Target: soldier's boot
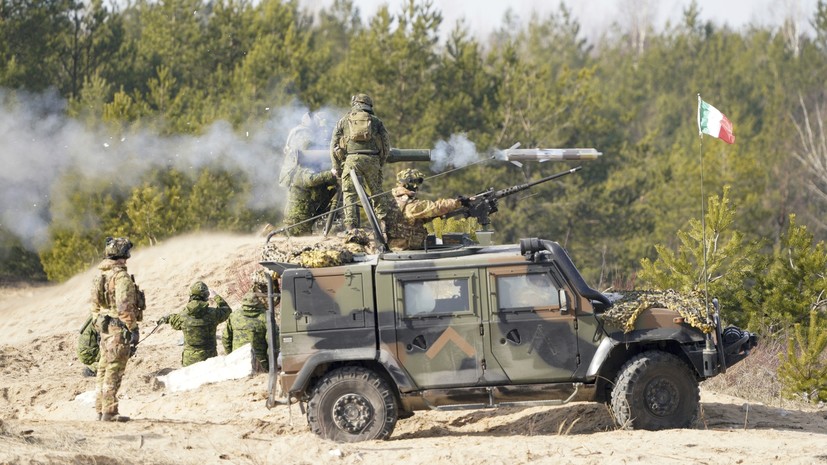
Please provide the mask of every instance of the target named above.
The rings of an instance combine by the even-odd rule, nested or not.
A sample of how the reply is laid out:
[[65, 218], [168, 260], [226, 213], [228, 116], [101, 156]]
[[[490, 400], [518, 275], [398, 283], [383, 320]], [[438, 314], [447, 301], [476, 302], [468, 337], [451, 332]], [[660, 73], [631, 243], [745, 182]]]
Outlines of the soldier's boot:
[[96, 375], [96, 371], [93, 371], [90, 367], [86, 366], [82, 371], [82, 375], [85, 377], [95, 377]]
[[126, 422], [130, 420], [130, 417], [117, 414], [104, 413], [101, 417], [101, 421], [118, 422]]

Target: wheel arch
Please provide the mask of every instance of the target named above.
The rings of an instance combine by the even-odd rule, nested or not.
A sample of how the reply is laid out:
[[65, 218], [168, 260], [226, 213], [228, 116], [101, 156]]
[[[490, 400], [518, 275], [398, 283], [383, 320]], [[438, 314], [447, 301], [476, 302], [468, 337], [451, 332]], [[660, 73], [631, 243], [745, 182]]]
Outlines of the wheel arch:
[[595, 401], [607, 403], [611, 398], [611, 394], [616, 377], [625, 363], [637, 355], [647, 351], [655, 350], [669, 353], [677, 357], [684, 362], [697, 379], [701, 379], [698, 373], [697, 368], [687, 353], [686, 346], [673, 339], [651, 340], [624, 343], [607, 337], [601, 343], [589, 368], [588, 377], [594, 377], [596, 386], [595, 393]]
[[399, 367], [392, 356], [385, 351], [380, 351], [360, 349], [328, 351], [316, 353], [307, 360], [297, 375], [289, 390], [290, 394], [300, 400], [305, 400], [316, 384], [326, 373], [339, 368], [351, 366], [357, 366], [369, 369], [385, 379], [393, 389], [398, 405], [401, 405], [400, 390], [410, 390], [414, 387], [406, 372]]

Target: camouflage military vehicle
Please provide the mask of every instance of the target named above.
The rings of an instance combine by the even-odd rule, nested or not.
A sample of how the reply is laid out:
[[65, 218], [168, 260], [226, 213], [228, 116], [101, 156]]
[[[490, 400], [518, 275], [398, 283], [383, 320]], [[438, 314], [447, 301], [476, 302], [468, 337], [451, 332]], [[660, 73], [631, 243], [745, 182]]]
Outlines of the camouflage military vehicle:
[[552, 240], [523, 239], [518, 245], [469, 245], [367, 255], [342, 266], [309, 269], [286, 263], [261, 262], [281, 276], [281, 317], [279, 334], [271, 320], [270, 347], [281, 345], [281, 370], [278, 383], [275, 371], [271, 371], [268, 407], [277, 403], [276, 392], [280, 387], [291, 402], [300, 402], [312, 431], [324, 438], [344, 442], [389, 438], [398, 420], [424, 409], [479, 409], [506, 406], [552, 405], [575, 401], [608, 402], [619, 426], [650, 430], [690, 427], [699, 409], [699, 382], [714, 376], [746, 357], [757, 341], [755, 336], [734, 326], [723, 330], [716, 315], [708, 327], [694, 327], [684, 312], [653, 306], [638, 312], [628, 329], [604, 317], [614, 306], [610, 297], [588, 286], [562, 246]]

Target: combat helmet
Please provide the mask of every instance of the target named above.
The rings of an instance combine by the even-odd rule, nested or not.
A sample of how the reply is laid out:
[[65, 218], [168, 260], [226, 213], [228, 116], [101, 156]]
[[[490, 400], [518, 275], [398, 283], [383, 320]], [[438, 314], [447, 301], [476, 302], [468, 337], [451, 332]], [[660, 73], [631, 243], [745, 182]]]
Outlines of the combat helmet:
[[105, 258], [114, 259], [125, 259], [130, 258], [130, 250], [133, 245], [128, 238], [120, 238], [106, 237], [104, 253]]
[[416, 169], [406, 169], [397, 173], [397, 182], [401, 185], [407, 189], [411, 190], [416, 191], [420, 185], [424, 182], [424, 174], [420, 171]]
[[358, 93], [360, 94], [353, 95], [351, 99], [351, 105], [353, 109], [364, 110], [372, 113], [373, 107], [373, 101], [369, 95], [362, 93]]
[[190, 300], [197, 300], [206, 301], [209, 296], [209, 288], [203, 281], [197, 281], [191, 285], [190, 290]]
[[251, 288], [252, 292], [267, 293], [268, 287], [268, 282], [265, 270], [263, 269], [258, 269], [253, 271], [250, 277], [251, 283]]

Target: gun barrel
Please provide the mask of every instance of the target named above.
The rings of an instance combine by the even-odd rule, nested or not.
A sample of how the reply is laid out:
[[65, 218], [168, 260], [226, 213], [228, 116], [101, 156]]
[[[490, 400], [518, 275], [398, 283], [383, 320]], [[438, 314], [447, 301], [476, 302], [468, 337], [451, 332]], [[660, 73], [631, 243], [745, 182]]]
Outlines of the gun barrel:
[[391, 148], [390, 151], [388, 161], [389, 163], [398, 162], [417, 162], [422, 161], [426, 162], [430, 160], [431, 149], [403, 149]]
[[[405, 162], [426, 162], [430, 161], [431, 149], [405, 149], [391, 148], [389, 154], [387, 161], [388, 163]], [[299, 157], [307, 157], [311, 159], [317, 159], [320, 157], [329, 157], [329, 150], [321, 149], [312, 149], [308, 150], [299, 150]]]
[[586, 160], [593, 160], [603, 155], [602, 153], [593, 148], [538, 148], [520, 149], [516, 148], [514, 149], [508, 149], [504, 151], [504, 156], [507, 161], [515, 161], [519, 162], [530, 161], [540, 161], [538, 162], [553, 161]]

